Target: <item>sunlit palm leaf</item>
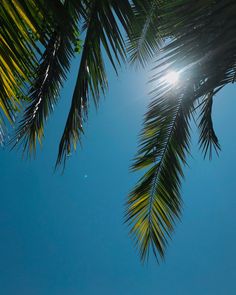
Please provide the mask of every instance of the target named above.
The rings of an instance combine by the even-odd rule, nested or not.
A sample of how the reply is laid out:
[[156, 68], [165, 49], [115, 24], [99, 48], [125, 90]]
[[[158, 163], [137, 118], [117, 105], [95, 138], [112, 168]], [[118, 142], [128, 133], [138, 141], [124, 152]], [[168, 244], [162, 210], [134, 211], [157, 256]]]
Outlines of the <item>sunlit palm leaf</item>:
[[[180, 186], [180, 180], [183, 175], [182, 166], [186, 161], [186, 155], [189, 150], [189, 122], [190, 116], [194, 115], [199, 102], [202, 108], [200, 126], [200, 140], [201, 146], [205, 152], [209, 149], [211, 155], [212, 146], [219, 148], [218, 141], [213, 129], [211, 118], [212, 96], [227, 84], [235, 81], [236, 67], [236, 1], [190, 1], [182, 0], [180, 1], [168, 1], [161, 7], [165, 12], [165, 21], [162, 25], [163, 35], [169, 38], [155, 69], [157, 73], [152, 80], [156, 85], [154, 92], [157, 96], [150, 106], [145, 120], [144, 129], [141, 138], [141, 147], [133, 167], [134, 170], [149, 169], [131, 193], [128, 199], [126, 216], [131, 228], [131, 234], [136, 241], [142, 259], [147, 258], [151, 247], [155, 255], [159, 254], [162, 258], [169, 237], [173, 229], [175, 219], [179, 217], [181, 205]], [[170, 96], [173, 85], [164, 82], [169, 71], [176, 71], [180, 74], [179, 84]]]
[[48, 17], [48, 12], [42, 11], [42, 3], [45, 1], [23, 0], [2, 0], [0, 7], [1, 20], [0, 33], [0, 59], [1, 81], [0, 108], [11, 123], [15, 118], [15, 114], [19, 109], [20, 101], [24, 100], [26, 88], [30, 83], [38, 64], [38, 57], [41, 53], [39, 44], [45, 45], [50, 35], [50, 24], [49, 20], [45, 25], [44, 19]]
[[[83, 125], [87, 118], [91, 97], [97, 107], [100, 95], [106, 91], [107, 83], [103, 54], [106, 54], [114, 69], [126, 58], [124, 38], [123, 30], [129, 37], [128, 48], [132, 62], [139, 60], [144, 66], [159, 48], [161, 37], [166, 41], [155, 67], [153, 99], [146, 116], [141, 137], [141, 145], [132, 170], [147, 169], [145, 174], [131, 193], [127, 203], [126, 219], [131, 228], [131, 234], [136, 242], [143, 260], [147, 258], [151, 248], [156, 256], [163, 257], [168, 240], [173, 230], [176, 219], [180, 217], [181, 203], [180, 187], [183, 169], [189, 149], [190, 141], [189, 125], [191, 116], [195, 115], [195, 109], [200, 109], [200, 146], [205, 154], [219, 148], [218, 140], [214, 131], [211, 117], [213, 96], [227, 84], [236, 82], [236, 0], [201, 0], [197, 1], [181, 0], [158, 1], [136, 0], [65, 0], [2, 0], [0, 8], [1, 19], [0, 34], [0, 144], [4, 141], [3, 135], [5, 126], [4, 122], [5, 116], [13, 123], [21, 101], [27, 108], [17, 131], [16, 140], [23, 143], [25, 149], [35, 150], [37, 138], [40, 142], [43, 135], [44, 123], [57, 101], [59, 90], [68, 73], [70, 59], [73, 53], [73, 43], [76, 37], [75, 28], [77, 24], [82, 28], [85, 39], [81, 54], [80, 65], [70, 110], [60, 144], [57, 164], [64, 163], [73, 146], [75, 148], [84, 130]], [[177, 71], [180, 76], [180, 83], [174, 86], [165, 82], [165, 76], [170, 71]]]
[[133, 166], [133, 170], [145, 169], [149, 168], [130, 195], [128, 200], [126, 216], [131, 228], [131, 234], [136, 241], [140, 251], [141, 259], [145, 260], [149, 253], [149, 248], [151, 247], [155, 255], [159, 252], [160, 256], [163, 257], [168, 238], [173, 230], [175, 220], [179, 217], [181, 208], [180, 188], [181, 178], [183, 176], [182, 165], [186, 160], [186, 155], [189, 151], [190, 136], [189, 131], [189, 121], [191, 112], [193, 107], [194, 97], [187, 90], [176, 97], [176, 89], [173, 91], [168, 91], [156, 97], [150, 105], [145, 121], [144, 129], [141, 135], [141, 146]]
[[129, 37], [127, 49], [130, 56], [130, 62], [135, 63], [139, 62], [144, 67], [153, 56], [157, 53], [161, 46], [162, 40], [159, 29], [160, 25], [161, 5], [160, 0], [145, 1], [136, 0], [134, 3], [134, 16], [132, 32]]

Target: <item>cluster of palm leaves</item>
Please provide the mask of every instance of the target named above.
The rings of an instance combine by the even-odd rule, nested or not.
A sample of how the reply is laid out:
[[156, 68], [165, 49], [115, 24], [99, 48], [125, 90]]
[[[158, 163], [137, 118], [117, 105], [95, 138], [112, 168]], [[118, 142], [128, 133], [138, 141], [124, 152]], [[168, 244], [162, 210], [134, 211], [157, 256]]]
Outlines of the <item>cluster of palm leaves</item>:
[[[215, 94], [228, 83], [233, 83], [236, 78], [236, 6], [235, 0], [201, 0], [197, 1], [181, 0], [121, 0], [64, 0], [3, 0], [0, 8], [1, 18], [0, 36], [1, 40], [0, 49], [1, 86], [0, 97], [0, 141], [4, 139], [5, 122], [6, 118], [13, 124], [16, 116], [23, 109], [20, 121], [17, 120], [15, 136], [10, 140], [14, 145], [21, 144], [26, 151], [34, 152], [38, 143], [42, 141], [45, 121], [54, 108], [61, 88], [69, 70], [70, 63], [75, 51], [80, 51], [80, 63], [75, 87], [72, 97], [71, 106], [60, 143], [57, 164], [65, 164], [67, 156], [76, 146], [84, 131], [83, 125], [88, 116], [88, 109], [91, 99], [98, 106], [100, 95], [106, 93], [107, 81], [104, 63], [104, 53], [117, 73], [117, 67], [125, 60], [145, 66], [150, 60], [154, 61], [152, 81], [156, 84], [151, 94], [151, 102], [145, 117], [143, 130], [140, 135], [140, 146], [132, 167], [134, 171], [144, 169], [145, 173], [128, 197], [126, 209], [126, 220], [130, 226], [130, 232], [136, 243], [143, 261], [147, 258], [151, 248], [157, 258], [163, 257], [168, 240], [181, 213], [181, 200], [180, 191], [183, 168], [190, 149], [190, 121], [196, 114], [200, 132], [199, 144], [205, 156], [219, 150], [220, 146], [214, 130], [211, 114]], [[164, 79], [169, 72], [179, 73], [179, 82], [174, 85]]]
[[[72, 45], [76, 41], [77, 25], [79, 14], [81, 9], [76, 0], [70, 1], [65, 1], [63, 4], [59, 1], [9, 0], [3, 0], [0, 7], [1, 19], [0, 35], [1, 39], [1, 109], [10, 122], [14, 122], [17, 114], [24, 108], [25, 110], [23, 118], [18, 127], [15, 140], [17, 142], [24, 139], [26, 149], [27, 145], [31, 150], [35, 148], [35, 143], [37, 137], [40, 142], [43, 132], [43, 124], [57, 99], [59, 92], [59, 88], [66, 76], [74, 49]], [[3, 124], [4, 118], [1, 112], [1, 123]]]
[[[220, 146], [213, 128], [211, 113], [214, 96], [226, 84], [235, 82], [236, 72], [236, 1], [207, 1], [169, 1], [163, 6], [165, 14], [160, 16], [160, 24], [159, 28], [166, 42], [156, 61], [153, 79], [156, 85], [152, 93], [152, 99], [144, 121], [144, 127], [140, 137], [140, 147], [133, 165], [133, 170], [146, 169], [145, 173], [129, 196], [127, 207], [127, 219], [131, 227], [131, 234], [136, 241], [142, 259], [147, 258], [151, 248], [155, 255], [162, 257], [176, 221], [179, 217], [181, 212], [181, 204], [180, 187], [183, 174], [183, 166], [186, 162], [186, 157], [190, 150], [190, 121], [192, 117], [197, 116], [200, 133], [199, 144], [205, 156], [209, 153], [211, 158], [213, 149], [218, 152]], [[171, 86], [164, 78], [171, 70], [179, 74], [179, 83]], [[160, 11], [157, 6], [156, 15]]]

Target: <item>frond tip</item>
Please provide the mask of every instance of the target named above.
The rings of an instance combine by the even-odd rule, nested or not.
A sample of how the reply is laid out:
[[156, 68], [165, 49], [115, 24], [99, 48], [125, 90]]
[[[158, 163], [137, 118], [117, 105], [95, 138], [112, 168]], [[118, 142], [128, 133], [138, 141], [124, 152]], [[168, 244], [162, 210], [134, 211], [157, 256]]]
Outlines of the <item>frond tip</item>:
[[213, 150], [213, 148], [218, 156], [218, 152], [221, 148], [213, 127], [212, 116], [213, 94], [214, 95], [213, 91], [212, 91], [206, 95], [203, 99], [202, 108], [200, 115], [200, 121], [199, 125], [200, 133], [199, 143], [204, 155], [205, 158], [208, 152], [209, 152], [209, 157], [211, 160]]

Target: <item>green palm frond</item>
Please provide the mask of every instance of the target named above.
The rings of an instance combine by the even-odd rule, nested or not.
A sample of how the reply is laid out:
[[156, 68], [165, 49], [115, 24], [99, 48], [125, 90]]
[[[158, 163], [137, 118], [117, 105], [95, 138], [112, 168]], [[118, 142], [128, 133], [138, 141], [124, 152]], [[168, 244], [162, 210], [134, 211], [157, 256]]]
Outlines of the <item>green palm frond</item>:
[[43, 135], [43, 124], [47, 117], [49, 112], [52, 112], [53, 106], [56, 102], [59, 94], [59, 88], [62, 84], [62, 75], [64, 75], [64, 68], [61, 67], [59, 53], [61, 45], [61, 41], [60, 36], [55, 33], [55, 35], [51, 39], [43, 56], [42, 61], [37, 71], [36, 77], [32, 83], [32, 85], [28, 95], [31, 102], [25, 111], [24, 116], [19, 125], [14, 139], [13, 140], [17, 145], [20, 140], [24, 145], [24, 150], [28, 148], [32, 151], [34, 151], [36, 147], [37, 138], [40, 142]]
[[29, 1], [27, 8], [30, 7], [27, 11], [23, 5], [25, 1], [9, 1], [3, 0], [0, 9], [1, 18], [0, 35], [0, 58], [1, 80], [1, 89], [0, 106], [5, 115], [7, 116], [10, 121], [14, 121], [14, 113], [18, 106], [18, 98], [21, 93], [19, 90], [35, 69], [36, 57], [34, 52], [39, 50], [35, 43], [37, 23], [31, 20], [32, 1]]
[[[134, 171], [142, 169], [148, 169], [144, 176], [140, 180], [130, 195], [127, 203], [126, 220], [131, 226], [131, 234], [137, 243], [140, 253], [141, 259], [144, 260], [148, 257], [150, 246], [157, 257], [157, 251], [163, 258], [165, 248], [174, 226], [176, 218], [179, 218], [181, 209], [180, 187], [181, 179], [183, 175], [182, 167], [182, 163], [186, 163], [186, 155], [189, 151], [190, 137], [189, 128], [190, 115], [193, 107], [194, 99], [190, 94], [190, 90], [176, 96], [177, 89], [165, 92], [154, 99], [150, 105], [145, 120], [144, 130], [141, 135], [141, 146], [132, 168]], [[192, 98], [190, 101], [189, 96]]]
[[73, 2], [65, 1], [64, 5], [58, 3], [56, 8], [53, 7], [53, 11], [57, 11], [57, 16], [60, 16], [56, 27], [47, 45], [41, 61], [36, 72], [35, 77], [30, 88], [29, 93], [30, 104], [25, 110], [23, 118], [18, 127], [15, 138], [13, 140], [14, 144], [22, 143], [25, 151], [26, 148], [30, 152], [35, 151], [37, 140], [41, 143], [44, 131], [44, 123], [48, 116], [53, 110], [58, 99], [60, 90], [69, 70], [70, 65], [70, 61], [74, 53], [74, 44], [76, 37], [76, 28], [79, 14], [76, 10], [80, 7], [73, 6]]
[[210, 92], [207, 96], [203, 98], [202, 107], [200, 115], [200, 121], [199, 125], [200, 133], [200, 140], [199, 138], [200, 147], [203, 151], [205, 158], [209, 150], [209, 156], [211, 160], [212, 156], [212, 152], [213, 148], [217, 154], [220, 149], [220, 145], [219, 143], [213, 127], [212, 116], [213, 95], [213, 92]]
[[[211, 118], [212, 100], [214, 95], [227, 84], [235, 81], [236, 69], [236, 1], [182, 1], [168, 1], [161, 7], [165, 13], [165, 20], [162, 24], [164, 38], [170, 37], [165, 45], [154, 69], [157, 72], [152, 79], [156, 86], [154, 90], [155, 98], [150, 105], [144, 124], [144, 128], [141, 137], [141, 146], [133, 166], [133, 170], [148, 169], [128, 197], [126, 213], [126, 219], [129, 224], [131, 233], [137, 244], [142, 260], [147, 259], [151, 247], [156, 256], [163, 257], [168, 238], [173, 230], [176, 218], [180, 216], [181, 203], [180, 186], [183, 173], [182, 167], [186, 162], [186, 156], [189, 151], [189, 127], [190, 117], [195, 116], [195, 109], [201, 107], [200, 119], [200, 144], [205, 154], [209, 149], [210, 155], [213, 147], [217, 150], [220, 146], [214, 131]], [[172, 92], [173, 85], [164, 82], [166, 76], [171, 70], [179, 73], [179, 83]]]
[[[0, 7], [1, 20], [0, 37], [0, 145], [4, 142], [5, 125], [6, 117], [12, 124], [21, 107], [25, 109], [13, 142], [22, 144], [24, 150], [35, 151], [37, 141], [41, 142], [44, 132], [44, 125], [58, 99], [60, 89], [66, 78], [76, 42], [76, 50], [81, 50], [80, 64], [70, 109], [59, 147], [57, 165], [64, 163], [84, 132], [83, 124], [88, 118], [90, 100], [98, 107], [100, 96], [105, 93], [108, 86], [104, 61], [105, 55], [115, 70], [125, 60], [128, 51], [131, 63], [138, 61], [144, 66], [152, 57], [157, 55], [152, 82], [155, 86], [140, 138], [140, 148], [132, 168], [136, 170], [144, 169], [145, 173], [129, 196], [126, 209], [126, 220], [129, 224], [131, 234], [136, 242], [142, 260], [147, 259], [151, 248], [157, 258], [163, 257], [168, 240], [173, 231], [176, 220], [180, 218], [182, 201], [180, 192], [183, 170], [190, 148], [190, 118], [196, 114], [195, 110], [200, 108], [200, 120], [199, 125], [200, 135], [199, 144], [205, 156], [208, 152], [211, 158], [213, 148], [217, 153], [220, 147], [212, 122], [212, 104], [216, 93], [229, 83], [234, 83], [236, 79], [236, 0], [201, 0], [197, 1], [181, 0], [80, 0], [2, 0]], [[173, 85], [165, 80], [166, 75], [173, 70], [179, 74], [179, 84]], [[84, 36], [84, 40], [80, 40], [80, 36]], [[128, 43], [124, 41], [128, 35]]]
[[146, 1], [134, 0], [134, 17], [132, 31], [129, 37], [127, 44], [127, 50], [130, 56], [130, 62], [135, 63], [139, 62], [144, 67], [148, 62], [159, 50], [161, 46], [162, 40], [159, 29], [160, 25], [161, 5], [159, 0]]
[[116, 71], [116, 63], [120, 64], [120, 60], [125, 60], [125, 43], [117, 22], [117, 18], [124, 29], [128, 31], [131, 12], [131, 7], [129, 1], [110, 0], [95, 0], [93, 1], [88, 1], [87, 16], [84, 27], [86, 30], [86, 35], [82, 52], [79, 70], [71, 105], [65, 128], [60, 142], [57, 165], [66, 161], [67, 155], [71, 153], [72, 146], [76, 149], [77, 142], [80, 138], [83, 131], [83, 125], [88, 115], [89, 96], [90, 94], [97, 107], [101, 93], [105, 93], [107, 86], [107, 80], [102, 53], [103, 49], [107, 56]]
[[[49, 10], [48, 12], [42, 4], [46, 1], [24, 0], [2, 0], [0, 8], [1, 19], [0, 34], [0, 69], [1, 73], [0, 112], [5, 115], [12, 124], [15, 120], [15, 115], [19, 110], [20, 106], [26, 95], [26, 89], [31, 82], [38, 65], [38, 59], [41, 55], [41, 48], [46, 45], [52, 32], [53, 22], [50, 22]], [[46, 18], [48, 22], [44, 22]]]

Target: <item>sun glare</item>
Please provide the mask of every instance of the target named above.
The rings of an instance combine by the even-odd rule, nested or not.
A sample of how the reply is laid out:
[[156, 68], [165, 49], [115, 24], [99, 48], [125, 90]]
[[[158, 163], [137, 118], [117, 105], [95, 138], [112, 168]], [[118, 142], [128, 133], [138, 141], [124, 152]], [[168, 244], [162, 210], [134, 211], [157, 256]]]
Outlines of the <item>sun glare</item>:
[[176, 85], [178, 83], [179, 79], [179, 73], [178, 73], [174, 71], [170, 71], [163, 79], [163, 81], [164, 81], [169, 84], [174, 85]]

